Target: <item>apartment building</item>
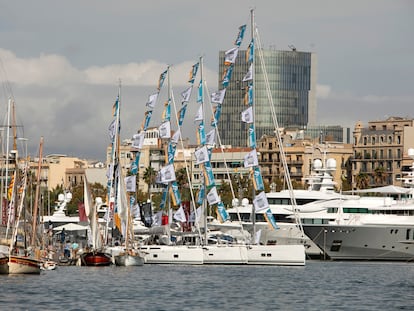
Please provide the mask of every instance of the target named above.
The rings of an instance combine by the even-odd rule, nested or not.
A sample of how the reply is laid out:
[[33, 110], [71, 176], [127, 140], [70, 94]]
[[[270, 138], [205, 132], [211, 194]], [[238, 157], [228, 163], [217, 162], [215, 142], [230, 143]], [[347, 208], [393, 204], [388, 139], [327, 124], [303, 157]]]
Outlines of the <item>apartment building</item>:
[[394, 185], [402, 186], [400, 179], [404, 172], [409, 171], [412, 164], [412, 159], [408, 157], [407, 150], [414, 147], [414, 119], [398, 117], [390, 117], [384, 120], [370, 121], [366, 127], [361, 122], [357, 122], [353, 134], [353, 146], [354, 152], [352, 162], [352, 184], [353, 188], [357, 188], [363, 175], [367, 180], [365, 187], [370, 187], [395, 184]]

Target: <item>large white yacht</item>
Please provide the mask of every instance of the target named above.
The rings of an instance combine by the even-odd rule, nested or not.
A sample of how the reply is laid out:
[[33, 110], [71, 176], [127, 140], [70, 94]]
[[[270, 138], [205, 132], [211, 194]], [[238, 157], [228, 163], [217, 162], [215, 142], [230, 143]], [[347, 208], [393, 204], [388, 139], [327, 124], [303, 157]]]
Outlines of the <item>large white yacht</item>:
[[[325, 253], [330, 258], [336, 260], [365, 260], [414, 261], [414, 202], [413, 198], [414, 182], [414, 162], [410, 172], [402, 179], [409, 188], [391, 186], [369, 189], [360, 192], [373, 192], [377, 196], [363, 197], [352, 199], [342, 199], [314, 202], [303, 206], [300, 215], [305, 232]], [[414, 149], [409, 149], [408, 154], [414, 160]]]
[[[309, 237], [302, 232], [299, 217], [295, 217], [294, 209], [292, 205], [291, 194], [289, 190], [283, 190], [279, 192], [272, 191], [266, 194], [270, 208], [279, 228], [276, 230], [270, 228], [264, 217], [264, 212], [255, 213], [255, 220], [253, 223], [251, 215], [252, 211], [252, 206], [247, 199], [243, 199], [240, 206], [236, 200], [233, 208], [228, 210], [230, 216], [232, 221], [236, 221], [240, 220], [244, 228], [250, 232], [260, 232], [260, 244], [296, 244], [301, 242], [305, 245], [307, 257], [320, 257], [322, 253], [321, 249], [315, 245]], [[305, 179], [309, 186], [307, 190], [293, 189], [293, 195], [295, 199], [297, 212], [300, 212], [303, 205], [315, 202], [319, 202], [341, 198], [348, 198], [356, 196], [344, 195], [335, 191], [332, 172], [336, 170], [336, 161], [333, 159], [327, 159], [324, 164], [321, 159], [316, 159], [313, 164], [313, 174]]]

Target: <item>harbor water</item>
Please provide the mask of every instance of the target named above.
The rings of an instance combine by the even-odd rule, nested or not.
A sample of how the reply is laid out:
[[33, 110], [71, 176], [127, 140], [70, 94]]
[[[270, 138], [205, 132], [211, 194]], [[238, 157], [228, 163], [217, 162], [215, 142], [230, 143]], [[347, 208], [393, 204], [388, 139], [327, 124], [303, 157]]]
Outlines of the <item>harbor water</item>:
[[414, 263], [342, 262], [307, 261], [305, 267], [203, 265], [199, 266], [159, 265], [146, 265], [139, 267], [95, 267], [61, 266], [52, 271], [44, 271], [39, 275], [0, 275], [0, 310], [199, 310], [414, 310]]

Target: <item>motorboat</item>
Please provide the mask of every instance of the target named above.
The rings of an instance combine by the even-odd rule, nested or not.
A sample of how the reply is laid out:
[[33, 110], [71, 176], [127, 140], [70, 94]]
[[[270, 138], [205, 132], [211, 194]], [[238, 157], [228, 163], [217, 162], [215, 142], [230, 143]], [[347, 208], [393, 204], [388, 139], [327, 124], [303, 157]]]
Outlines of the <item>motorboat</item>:
[[[414, 202], [413, 198], [414, 180], [414, 162], [408, 175], [401, 179], [406, 187], [388, 186], [361, 190], [360, 193], [370, 193], [375, 196], [362, 196], [348, 200], [343, 198], [311, 203], [303, 206], [300, 212], [300, 216], [305, 233], [319, 246], [330, 259], [337, 260], [379, 260], [402, 261], [414, 261]], [[414, 160], [414, 149], [409, 149], [408, 154]]]

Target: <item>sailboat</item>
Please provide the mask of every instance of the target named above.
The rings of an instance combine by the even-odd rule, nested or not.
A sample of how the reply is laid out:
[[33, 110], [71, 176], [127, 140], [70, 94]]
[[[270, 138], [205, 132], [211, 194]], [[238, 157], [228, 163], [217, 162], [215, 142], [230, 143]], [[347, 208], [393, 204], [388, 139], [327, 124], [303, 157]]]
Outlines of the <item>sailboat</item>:
[[[160, 207], [162, 209], [161, 213], [167, 213], [166, 217], [171, 218], [172, 209], [170, 208], [171, 200], [169, 200], [168, 208], [166, 208], [166, 199], [170, 190], [172, 200], [175, 206], [181, 206], [181, 200], [179, 197], [177, 181], [175, 179], [174, 165], [173, 161], [174, 159], [177, 141], [173, 141], [173, 137], [170, 137], [170, 106], [173, 99], [170, 86], [170, 67], [160, 75], [156, 96], [152, 96], [152, 98], [157, 98], [164, 81], [166, 77], [168, 81], [168, 99], [166, 103], [163, 115], [163, 122], [160, 127], [160, 138], [169, 138], [167, 150], [168, 154], [165, 165], [158, 173], [158, 182], [164, 185], [163, 200]], [[165, 226], [168, 235], [160, 238], [165, 243], [143, 245], [138, 248], [146, 254], [146, 263], [165, 264], [185, 264], [198, 265], [203, 264], [203, 252], [200, 245], [178, 245], [171, 242], [171, 225], [169, 221]], [[180, 127], [182, 123], [193, 86], [194, 80], [199, 64], [197, 62], [192, 68], [189, 81], [190, 85], [182, 94], [182, 106], [179, 115], [178, 126]], [[149, 122], [148, 116], [151, 116], [153, 108], [155, 107], [156, 101], [151, 101], [151, 97], [148, 105], [147, 103], [148, 110], [146, 114], [146, 118], [139, 135], [144, 135]], [[167, 131], [161, 131], [166, 126]], [[175, 134], [180, 133], [179, 128]], [[139, 150], [136, 157], [139, 158]], [[150, 229], [156, 230], [156, 226]]]
[[[255, 211], [264, 211], [269, 220], [268, 224], [272, 226], [275, 231], [277, 227], [268, 207], [268, 203], [264, 191], [264, 187], [257, 159], [254, 117], [254, 69], [255, 35], [254, 12], [252, 9], [251, 14], [251, 27], [252, 39], [246, 52], [246, 56], [250, 56], [248, 59], [249, 70], [243, 78], [243, 83], [247, 82], [246, 90], [248, 91], [248, 109], [242, 112], [242, 121], [246, 123], [249, 130], [248, 147], [252, 150], [245, 156], [245, 163], [244, 167], [250, 169], [254, 187], [255, 197], [253, 201], [252, 208], [253, 230], [249, 232], [251, 235], [250, 240], [245, 240], [245, 247], [247, 251], [247, 264], [262, 265], [305, 265], [305, 252], [304, 245], [300, 243], [296, 244], [292, 244], [262, 245], [258, 243], [260, 231], [256, 231], [254, 219]], [[225, 89], [227, 88], [238, 52], [246, 28], [245, 24], [238, 29], [240, 29], [238, 37], [235, 43], [236, 46], [225, 53], [225, 69], [222, 83], [223, 89], [214, 94], [225, 93]], [[221, 224], [215, 223], [211, 225], [224, 232], [235, 229], [230, 225], [229, 219]], [[239, 229], [244, 232], [243, 225]], [[239, 218], [238, 225], [242, 224]], [[216, 117], [214, 124], [218, 121]], [[214, 102], [212, 93], [212, 101]], [[220, 107], [216, 107], [218, 111]]]
[[[41, 268], [41, 261], [35, 258], [34, 259], [33, 248], [28, 248], [25, 242], [23, 246], [18, 243], [19, 226], [21, 222], [20, 220], [24, 207], [24, 200], [27, 183], [27, 173], [28, 167], [24, 167], [22, 171], [22, 176], [20, 177], [17, 171], [19, 170], [16, 162], [16, 180], [20, 180], [22, 186], [15, 186], [13, 191], [16, 191], [16, 203], [18, 203], [16, 212], [17, 216], [14, 225], [13, 233], [10, 242], [9, 250], [8, 271], [9, 274], [40, 274]], [[25, 223], [26, 221], [24, 218], [23, 223], [23, 230], [24, 241], [26, 241], [26, 227]]]
[[108, 266], [112, 264], [112, 256], [104, 251], [103, 250], [103, 246], [102, 239], [98, 222], [97, 205], [96, 201], [94, 205], [92, 202], [91, 194], [86, 176], [85, 174], [84, 179], [84, 202], [86, 214], [89, 215], [91, 237], [92, 243], [91, 248], [87, 248], [80, 256], [81, 264], [83, 266]]
[[[255, 52], [258, 52], [261, 65], [266, 84], [267, 92], [276, 134], [278, 141], [280, 152], [285, 174], [285, 178], [289, 189], [290, 198], [293, 203], [293, 207], [296, 218], [296, 223], [304, 238], [303, 228], [296, 212], [296, 202], [291, 181], [281, 138], [277, 119], [270, 90], [269, 82], [267, 78], [267, 73], [264, 62], [260, 39], [255, 23], [254, 16], [254, 11], [252, 8], [251, 13], [251, 40], [247, 55], [252, 54], [249, 58], [251, 70], [244, 76], [251, 80], [252, 92], [252, 101], [254, 101], [254, 89], [253, 85], [255, 81]], [[301, 240], [296, 244], [261, 245], [257, 243], [253, 244], [248, 250], [249, 264], [267, 264], [290, 265], [305, 265], [305, 246]], [[254, 198], [252, 211], [253, 227], [253, 234], [256, 239], [255, 215], [256, 211], [264, 211], [265, 218], [272, 227], [277, 231], [277, 226], [269, 205], [265, 193], [261, 192]], [[261, 182], [261, 174], [254, 168], [252, 174], [252, 179], [256, 188]], [[254, 133], [254, 119], [255, 115], [253, 102], [250, 107], [253, 109], [253, 123], [248, 130], [252, 128]], [[256, 144], [254, 143], [251, 147], [255, 150]], [[251, 135], [248, 140], [252, 140]]]
[[[114, 261], [116, 266], [140, 266], [144, 265], [145, 261], [144, 254], [140, 250], [133, 247], [134, 232], [133, 234], [130, 208], [127, 208], [127, 218], [125, 238], [125, 246], [123, 250], [114, 256]], [[123, 178], [120, 179], [119, 187], [121, 191], [118, 191], [120, 202], [122, 204], [126, 207], [128, 206], [127, 201], [126, 194], [126, 190], [125, 183]], [[132, 183], [135, 185], [135, 178]], [[135, 190], [134, 188], [129, 190]], [[121, 190], [124, 189], [124, 191]]]

